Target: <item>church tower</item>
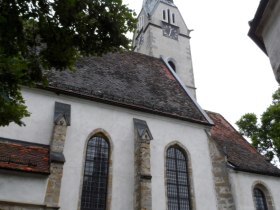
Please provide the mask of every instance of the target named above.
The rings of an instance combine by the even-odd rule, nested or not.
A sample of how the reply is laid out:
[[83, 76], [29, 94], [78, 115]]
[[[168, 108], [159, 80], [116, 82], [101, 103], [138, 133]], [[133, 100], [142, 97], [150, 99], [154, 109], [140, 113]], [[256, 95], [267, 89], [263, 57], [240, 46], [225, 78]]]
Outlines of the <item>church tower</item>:
[[191, 54], [190, 45], [190, 31], [187, 27], [178, 9], [172, 0], [144, 0], [142, 9], [138, 17], [137, 29], [136, 30], [133, 37], [133, 45], [134, 51], [155, 57], [162, 57], [176, 73], [184, 84], [185, 84], [194, 98], [196, 98], [195, 93], [195, 87]]

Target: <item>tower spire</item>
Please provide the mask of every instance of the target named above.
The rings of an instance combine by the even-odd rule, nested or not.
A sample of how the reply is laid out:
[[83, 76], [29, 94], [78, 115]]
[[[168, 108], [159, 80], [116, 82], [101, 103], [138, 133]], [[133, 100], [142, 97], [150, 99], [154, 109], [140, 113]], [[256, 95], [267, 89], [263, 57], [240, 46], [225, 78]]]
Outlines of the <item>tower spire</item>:
[[156, 4], [159, 0], [144, 0], [143, 3], [143, 7], [146, 13], [146, 14], [150, 14], [153, 9], [154, 8]]

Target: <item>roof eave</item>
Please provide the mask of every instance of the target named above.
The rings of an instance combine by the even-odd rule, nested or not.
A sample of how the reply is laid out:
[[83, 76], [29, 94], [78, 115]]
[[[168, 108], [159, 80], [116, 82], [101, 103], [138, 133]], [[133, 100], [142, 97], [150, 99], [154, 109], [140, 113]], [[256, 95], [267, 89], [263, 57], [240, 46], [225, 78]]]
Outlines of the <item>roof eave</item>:
[[111, 100], [87, 95], [80, 94], [75, 92], [72, 92], [64, 90], [54, 87], [45, 87], [41, 85], [37, 85], [37, 88], [49, 91], [54, 92], [57, 94], [62, 94], [71, 96], [81, 98], [88, 100], [107, 104], [121, 107], [130, 109], [144, 112], [163, 116], [181, 120], [200, 124], [206, 126], [212, 126], [214, 125], [206, 121], [202, 121], [195, 119], [185, 117], [177, 115], [173, 115], [169, 113], [151, 109], [146, 107], [142, 107], [138, 105], [133, 105], [128, 103]]
[[248, 35], [256, 44], [267, 56], [267, 52], [263, 41], [259, 36], [258, 37], [256, 31], [260, 23], [263, 16], [265, 10], [269, 1], [270, 0], [261, 0], [257, 10], [253, 19], [249, 23], [250, 28], [248, 34]]
[[246, 169], [238, 167], [239, 166], [232, 167], [228, 165], [227, 165], [228, 167], [235, 171], [245, 172], [250, 173], [256, 174], [269, 176], [280, 177], [280, 172], [279, 174], [275, 173], [265, 172], [261, 171], [257, 171], [249, 169]]
[[11, 171], [18, 172], [26, 174], [42, 175], [47, 176], [51, 174], [49, 170], [48, 172], [41, 171], [25, 170], [17, 168], [10, 168], [0, 167], [0, 172], [1, 170], [6, 171], [8, 171], [6, 172]]
[[263, 40], [258, 37], [255, 33], [256, 32], [256, 28], [253, 28], [251, 27], [248, 33], [248, 35], [255, 43], [267, 56], [267, 53]]

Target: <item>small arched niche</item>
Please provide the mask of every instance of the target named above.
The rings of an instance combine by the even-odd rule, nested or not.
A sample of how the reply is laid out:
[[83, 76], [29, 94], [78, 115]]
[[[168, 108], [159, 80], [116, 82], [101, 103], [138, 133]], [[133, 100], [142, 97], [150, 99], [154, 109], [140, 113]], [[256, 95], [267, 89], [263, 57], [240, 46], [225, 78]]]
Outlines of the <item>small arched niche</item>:
[[176, 72], [176, 66], [174, 62], [170, 60], [169, 59], [168, 63], [174, 72]]

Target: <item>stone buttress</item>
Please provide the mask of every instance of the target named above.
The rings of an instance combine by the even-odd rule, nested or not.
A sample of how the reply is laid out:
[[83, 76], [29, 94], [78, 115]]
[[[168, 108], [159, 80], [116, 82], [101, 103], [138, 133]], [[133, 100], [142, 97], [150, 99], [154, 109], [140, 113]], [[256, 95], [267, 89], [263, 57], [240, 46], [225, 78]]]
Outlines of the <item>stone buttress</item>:
[[141, 120], [137, 119], [134, 119], [135, 146], [134, 151], [135, 149], [135, 156], [134, 160], [135, 164], [135, 181], [134, 204], [134, 210], [152, 210], [152, 195], [151, 182], [152, 178], [151, 174], [150, 155], [150, 141], [152, 140], [152, 136], [147, 124], [146, 121]]
[[60, 193], [61, 185], [61, 181], [63, 174], [63, 167], [65, 159], [63, 152], [66, 135], [67, 127], [70, 126], [70, 115], [71, 109], [70, 105], [56, 102], [55, 105], [54, 122], [53, 135], [51, 140], [50, 151], [50, 174], [47, 187], [45, 198], [45, 204], [48, 206], [57, 206], [58, 208], [59, 202]]

